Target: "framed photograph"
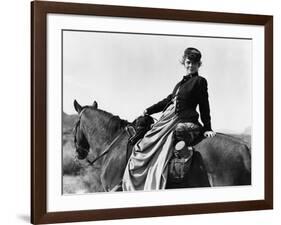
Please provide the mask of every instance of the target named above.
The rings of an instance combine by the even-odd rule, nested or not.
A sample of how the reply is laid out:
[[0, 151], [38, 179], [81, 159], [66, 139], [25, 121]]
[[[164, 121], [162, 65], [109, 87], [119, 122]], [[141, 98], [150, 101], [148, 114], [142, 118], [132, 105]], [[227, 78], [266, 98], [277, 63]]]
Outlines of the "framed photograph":
[[257, 15], [149, 8], [36, 1], [31, 3], [31, 101], [32, 105], [31, 142], [31, 222], [35, 224], [179, 215], [269, 209], [273, 209], [273, 17], [268, 15]]

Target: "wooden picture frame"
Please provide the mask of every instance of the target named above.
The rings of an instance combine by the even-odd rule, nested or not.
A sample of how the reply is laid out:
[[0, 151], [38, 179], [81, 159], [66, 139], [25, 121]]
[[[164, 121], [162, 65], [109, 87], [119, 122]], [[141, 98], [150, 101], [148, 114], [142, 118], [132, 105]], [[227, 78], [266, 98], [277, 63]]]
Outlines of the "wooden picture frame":
[[[31, 222], [34, 224], [99, 220], [106, 220], [128, 218], [168, 216], [194, 214], [254, 210], [273, 209], [273, 17], [265, 15], [256, 15], [210, 12], [181, 10], [131, 7], [85, 4], [36, 1], [31, 3]], [[264, 199], [229, 202], [205, 203], [136, 207], [71, 211], [47, 212], [47, 111], [47, 14], [64, 14], [127, 18], [131, 18], [154, 19], [166, 21], [186, 21], [231, 24], [239, 24], [256, 25], [264, 27], [264, 121]]]

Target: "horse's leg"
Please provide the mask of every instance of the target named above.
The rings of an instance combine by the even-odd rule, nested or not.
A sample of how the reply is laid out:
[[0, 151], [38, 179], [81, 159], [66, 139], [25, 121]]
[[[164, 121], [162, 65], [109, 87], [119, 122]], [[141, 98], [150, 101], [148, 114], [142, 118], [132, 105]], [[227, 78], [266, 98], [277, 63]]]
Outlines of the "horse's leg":
[[109, 191], [113, 189], [117, 185], [119, 185], [122, 180], [124, 171], [126, 166], [126, 154], [127, 142], [127, 138], [124, 137], [124, 138], [120, 140], [121, 141], [115, 144], [117, 145], [112, 146], [113, 148], [103, 161], [103, 166], [101, 174], [101, 179], [102, 185], [105, 191]]
[[215, 186], [214, 185], [214, 179], [211, 173], [207, 173], [209, 182], [211, 187]]
[[186, 176], [185, 177], [185, 182], [187, 187], [209, 187], [211, 186], [210, 183], [207, 170], [206, 169], [201, 155], [200, 152], [196, 151], [194, 151], [193, 154], [191, 166]]
[[123, 172], [121, 172], [121, 170], [123, 171], [123, 169], [117, 165], [114, 165], [115, 160], [111, 159], [104, 164], [104, 168], [102, 169], [101, 178], [101, 182], [103, 187], [106, 192], [110, 191], [120, 183], [122, 179]]

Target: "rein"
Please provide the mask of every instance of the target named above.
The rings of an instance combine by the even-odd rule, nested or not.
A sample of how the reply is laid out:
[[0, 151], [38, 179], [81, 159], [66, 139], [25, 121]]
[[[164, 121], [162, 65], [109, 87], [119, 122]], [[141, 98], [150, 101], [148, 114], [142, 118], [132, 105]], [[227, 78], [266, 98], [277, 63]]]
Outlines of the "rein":
[[108, 153], [110, 152], [111, 148], [117, 141], [122, 135], [125, 132], [127, 132], [127, 129], [124, 129], [110, 144], [100, 155], [93, 160], [91, 162], [88, 158], [87, 161], [90, 165], [92, 165], [98, 160], [104, 156]]
[[[100, 159], [108, 153], [109, 153], [112, 148], [111, 148], [123, 134], [124, 133], [126, 132], [129, 136], [129, 137], [133, 135], [131, 134], [135, 134], [135, 130], [133, 128], [133, 132], [130, 128], [130, 126], [126, 126], [124, 130], [117, 136], [103, 152], [97, 157], [93, 160], [91, 162], [88, 158], [87, 161], [90, 165], [93, 165], [96, 161]], [[157, 123], [158, 120], [156, 118], [152, 117]]]
[[[110, 144], [100, 155], [93, 160], [92, 161], [87, 158], [88, 159], [86, 159], [89, 164], [92, 165], [98, 160], [100, 159], [108, 153], [110, 152], [111, 148], [119, 139], [126, 131], [130, 137], [130, 131], [128, 127], [125, 127], [125, 128]], [[79, 113], [78, 122], [77, 120], [74, 130], [75, 134], [76, 133], [79, 125], [80, 125], [80, 122], [82, 115], [86, 108], [85, 108]], [[74, 143], [76, 147], [80, 147], [78, 148], [86, 152], [90, 152], [88, 150], [82, 147], [81, 146], [77, 146], [77, 142], [76, 135], [74, 135]]]

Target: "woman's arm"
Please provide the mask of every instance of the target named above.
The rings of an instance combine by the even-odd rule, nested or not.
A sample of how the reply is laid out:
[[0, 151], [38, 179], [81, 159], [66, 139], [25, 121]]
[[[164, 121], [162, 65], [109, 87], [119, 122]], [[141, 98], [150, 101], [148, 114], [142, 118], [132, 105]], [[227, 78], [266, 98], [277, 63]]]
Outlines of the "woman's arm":
[[146, 114], [150, 115], [156, 113], [157, 113], [164, 110], [164, 109], [168, 103], [172, 100], [172, 96], [174, 95], [171, 94], [169, 95], [165, 98], [157, 103], [151, 106], [145, 110]]
[[207, 80], [204, 78], [203, 77], [200, 81], [200, 85], [199, 100], [199, 108], [201, 121], [202, 121], [204, 126], [203, 129], [204, 133], [206, 131], [212, 131], [211, 124], [211, 120], [209, 103], [208, 94], [208, 87]]

